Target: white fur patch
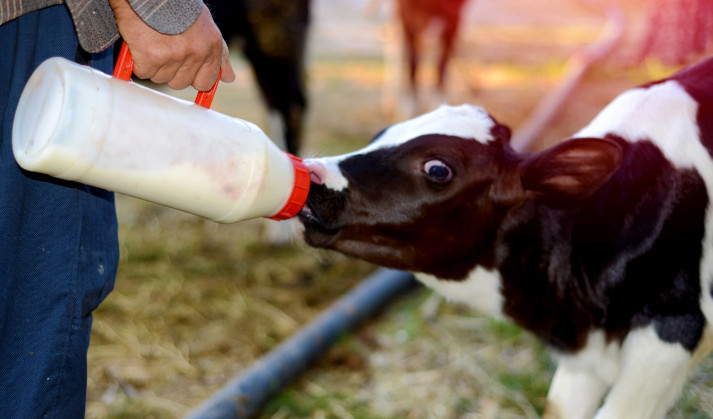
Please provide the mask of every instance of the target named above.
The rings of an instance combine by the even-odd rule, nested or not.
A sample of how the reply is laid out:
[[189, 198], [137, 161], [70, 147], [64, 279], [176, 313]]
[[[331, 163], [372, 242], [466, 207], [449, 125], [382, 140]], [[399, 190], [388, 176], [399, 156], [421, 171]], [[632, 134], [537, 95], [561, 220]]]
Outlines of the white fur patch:
[[491, 130], [495, 123], [488, 113], [479, 107], [465, 104], [458, 106], [442, 106], [435, 110], [415, 118], [392, 126], [387, 129], [372, 143], [366, 147], [351, 153], [338, 156], [310, 159], [306, 161], [315, 161], [323, 165], [327, 172], [321, 181], [328, 187], [335, 190], [343, 190], [348, 186], [348, 182], [341, 174], [338, 167], [339, 162], [352, 156], [366, 154], [380, 149], [397, 146], [415, 138], [425, 135], [436, 134], [460, 137], [466, 139], [471, 139], [484, 143], [493, 140]]
[[449, 300], [469, 305], [484, 314], [491, 315], [497, 317], [502, 317], [503, 301], [501, 290], [502, 281], [499, 272], [495, 271], [487, 270], [481, 267], [477, 267], [470, 272], [466, 279], [459, 281], [438, 279], [434, 276], [422, 273], [415, 274], [416, 278], [425, 285], [437, 292]]
[[683, 169], [698, 168], [702, 165], [711, 165], [710, 158], [704, 159], [708, 162], [700, 160], [701, 154], [707, 158], [708, 154], [699, 139], [699, 131], [696, 119], [699, 104], [674, 80], [646, 88], [633, 89], [622, 94], [611, 103], [587, 126], [574, 136], [579, 137], [602, 137], [610, 132], [632, 142], [650, 140], [659, 147], [668, 160], [676, 167]]
[[[619, 96], [609, 105], [586, 127], [576, 134], [576, 137], [601, 137], [609, 133], [618, 135], [632, 142], [643, 140], [649, 140], [659, 147], [663, 154], [677, 169], [695, 169], [704, 180], [709, 198], [713, 200], [713, 162], [708, 151], [701, 142], [697, 118], [698, 104], [677, 81], [669, 81], [651, 87], [631, 90]], [[705, 232], [703, 240], [703, 253], [700, 270], [701, 280], [701, 307], [709, 323], [713, 323], [713, 299], [710, 294], [713, 275], [713, 211], [709, 203], [706, 215]]]

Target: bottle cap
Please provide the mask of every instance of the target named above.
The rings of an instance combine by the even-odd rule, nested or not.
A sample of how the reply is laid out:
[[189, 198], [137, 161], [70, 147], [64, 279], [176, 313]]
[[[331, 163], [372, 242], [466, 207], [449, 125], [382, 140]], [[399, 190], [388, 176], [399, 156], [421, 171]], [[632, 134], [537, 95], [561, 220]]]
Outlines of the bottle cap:
[[267, 218], [279, 221], [285, 220], [293, 217], [298, 214], [305, 204], [309, 193], [310, 183], [310, 175], [307, 166], [303, 163], [301, 158], [295, 156], [289, 153], [284, 153], [288, 155], [292, 162], [294, 170], [294, 182], [291, 194], [287, 202], [279, 212]]

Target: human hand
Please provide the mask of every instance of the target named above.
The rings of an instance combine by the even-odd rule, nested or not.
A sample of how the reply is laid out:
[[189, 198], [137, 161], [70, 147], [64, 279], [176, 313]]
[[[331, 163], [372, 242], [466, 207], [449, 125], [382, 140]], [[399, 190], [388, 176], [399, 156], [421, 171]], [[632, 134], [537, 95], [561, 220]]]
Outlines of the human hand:
[[235, 73], [230, 63], [228, 49], [205, 4], [197, 19], [186, 31], [175, 35], [162, 34], [149, 26], [136, 14], [126, 0], [109, 0], [115, 15], [120, 34], [128, 45], [134, 61], [134, 73], [138, 78], [147, 79], [160, 84], [166, 83], [173, 89], [182, 89], [191, 85], [199, 91], [210, 90], [218, 78], [219, 70], [222, 70], [221, 81], [232, 82], [235, 78]]

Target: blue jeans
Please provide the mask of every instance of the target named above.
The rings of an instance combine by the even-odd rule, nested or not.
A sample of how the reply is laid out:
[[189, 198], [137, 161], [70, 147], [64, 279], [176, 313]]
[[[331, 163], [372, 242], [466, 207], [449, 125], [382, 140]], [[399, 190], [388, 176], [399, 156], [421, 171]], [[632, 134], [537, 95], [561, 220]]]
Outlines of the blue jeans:
[[112, 50], [92, 55], [79, 53], [73, 23], [66, 7], [59, 5], [29, 13], [0, 26], [0, 376], [0, 418], [83, 418], [86, 404], [87, 355], [93, 311], [113, 288], [118, 260], [117, 222], [113, 194], [106, 191], [21, 170], [13, 158], [11, 147], [11, 129], [16, 106], [23, 88], [32, 71], [46, 58], [53, 56], [85, 60], [98, 69], [109, 73], [112, 68]]

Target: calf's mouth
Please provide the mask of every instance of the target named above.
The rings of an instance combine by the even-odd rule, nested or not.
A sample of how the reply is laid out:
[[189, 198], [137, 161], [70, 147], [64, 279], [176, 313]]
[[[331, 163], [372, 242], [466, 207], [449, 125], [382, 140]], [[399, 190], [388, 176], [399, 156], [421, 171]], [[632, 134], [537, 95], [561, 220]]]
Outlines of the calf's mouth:
[[322, 184], [313, 181], [310, 187], [310, 191], [305, 205], [297, 216], [303, 227], [303, 238], [307, 244], [316, 247], [329, 247], [337, 238], [342, 227], [338, 222], [338, 214], [342, 207], [344, 200], [341, 193], [330, 190]]

